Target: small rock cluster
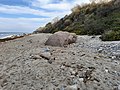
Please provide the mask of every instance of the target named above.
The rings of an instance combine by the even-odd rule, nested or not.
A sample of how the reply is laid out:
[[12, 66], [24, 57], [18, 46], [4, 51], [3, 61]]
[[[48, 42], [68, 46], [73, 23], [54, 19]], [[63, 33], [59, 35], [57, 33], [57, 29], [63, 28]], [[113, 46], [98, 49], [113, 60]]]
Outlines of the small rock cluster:
[[102, 53], [107, 54], [110, 58], [120, 60], [120, 43], [111, 43], [109, 44], [103, 44], [98, 47], [98, 52]]
[[[100, 41], [99, 36], [97, 36], [93, 38], [92, 37], [88, 39], [90, 40], [85, 41], [87, 40], [85, 38], [82, 44], [81, 42], [79, 45], [80, 47], [92, 49], [92, 51], [104, 54], [106, 54], [109, 58], [117, 60], [120, 60], [120, 41], [105, 42]], [[86, 37], [87, 39], [87, 36]]]

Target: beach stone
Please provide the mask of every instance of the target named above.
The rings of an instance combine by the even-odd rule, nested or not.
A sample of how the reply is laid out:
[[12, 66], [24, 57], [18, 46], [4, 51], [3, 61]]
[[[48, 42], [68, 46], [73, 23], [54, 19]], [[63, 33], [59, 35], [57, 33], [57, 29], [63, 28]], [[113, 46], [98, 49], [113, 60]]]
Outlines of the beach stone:
[[51, 53], [49, 52], [44, 52], [40, 54], [41, 57], [45, 59], [50, 60], [51, 56]]
[[33, 55], [29, 57], [32, 59], [36, 59], [34, 60], [39, 59], [40, 59], [42, 58], [38, 55]]
[[76, 85], [67, 86], [65, 90], [77, 90], [77, 85], [75, 84]]
[[79, 78], [79, 81], [82, 82], [83, 82], [84, 78]]
[[120, 59], [120, 52], [113, 52], [113, 55], [116, 56], [116, 59]]
[[59, 31], [55, 33], [48, 38], [48, 39], [45, 43], [45, 45], [55, 46], [59, 46], [62, 47], [69, 44], [74, 43], [76, 42], [77, 38], [76, 34], [74, 33], [65, 32], [61, 31]]
[[44, 50], [45, 52], [49, 52], [50, 50], [47, 46]]
[[120, 90], [120, 85], [118, 85], [118, 90]]
[[98, 50], [99, 54], [100, 53], [103, 51], [103, 47], [100, 47]]

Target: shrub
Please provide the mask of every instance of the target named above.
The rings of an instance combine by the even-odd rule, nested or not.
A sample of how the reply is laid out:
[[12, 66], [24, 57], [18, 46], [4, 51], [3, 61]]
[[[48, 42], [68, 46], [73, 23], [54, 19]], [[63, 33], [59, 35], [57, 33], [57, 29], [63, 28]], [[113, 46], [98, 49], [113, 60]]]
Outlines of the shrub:
[[109, 31], [101, 35], [103, 36], [99, 37], [104, 41], [116, 41], [120, 40], [120, 30], [116, 31], [110, 30], [112, 31]]
[[70, 25], [72, 23], [70, 19], [66, 19], [64, 23], [65, 25], [66, 26]]

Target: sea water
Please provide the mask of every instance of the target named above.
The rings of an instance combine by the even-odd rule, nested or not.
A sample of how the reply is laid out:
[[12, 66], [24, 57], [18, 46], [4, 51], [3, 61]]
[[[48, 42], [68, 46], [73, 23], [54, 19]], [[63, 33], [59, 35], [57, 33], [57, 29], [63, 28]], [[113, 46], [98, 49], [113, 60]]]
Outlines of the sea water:
[[15, 35], [23, 35], [23, 32], [0, 32], [0, 38], [4, 38], [9, 37]]

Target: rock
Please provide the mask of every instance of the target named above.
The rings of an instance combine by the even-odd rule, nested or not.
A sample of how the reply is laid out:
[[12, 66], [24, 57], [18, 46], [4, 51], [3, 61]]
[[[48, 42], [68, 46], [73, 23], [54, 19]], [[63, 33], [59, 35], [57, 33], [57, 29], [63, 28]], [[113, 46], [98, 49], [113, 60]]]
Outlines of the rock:
[[51, 50], [48, 48], [49, 47], [45, 48], [45, 50], [43, 51], [48, 52]]
[[63, 85], [62, 87], [61, 85], [60, 90], [65, 90]]
[[77, 87], [76, 83], [75, 85], [67, 86], [65, 90], [78, 90]]
[[100, 47], [98, 50], [98, 51], [100, 54], [103, 50], [104, 49]]
[[118, 90], [120, 90], [120, 85], [118, 85]]
[[49, 52], [43, 52], [45, 53], [41, 53], [40, 56], [45, 59], [50, 60], [51, 56], [51, 53]]
[[33, 42], [32, 39], [31, 39], [26, 42], [32, 43]]
[[93, 38], [95, 38], [95, 36], [90, 37]]
[[36, 59], [34, 60], [39, 59], [40, 59], [42, 58], [38, 55], [33, 55], [29, 57], [32, 59]]
[[83, 82], [84, 78], [79, 78], [79, 81], [82, 82]]
[[72, 69], [74, 68], [70, 68], [70, 71], [71, 75], [75, 75], [77, 73]]
[[64, 67], [63, 65], [59, 68], [64, 69], [65, 69], [65, 65]]
[[48, 60], [48, 63], [51, 64], [52, 64], [53, 61], [52, 60]]
[[113, 56], [110, 58], [115, 59], [116, 59], [116, 56]]
[[8, 81], [5, 79], [4, 79], [1, 85], [1, 87], [3, 87], [7, 85], [8, 85]]
[[83, 82], [85, 83], [90, 80], [91, 80], [93, 70], [87, 70], [85, 73]]
[[82, 54], [81, 57], [86, 55], [84, 54]]
[[105, 71], [107, 74], [109, 70], [107, 69], [105, 69]]
[[114, 60], [115, 59], [120, 59], [120, 52], [113, 52], [113, 56], [115, 56]]
[[49, 37], [47, 41], [46, 40], [45, 45], [55, 46], [59, 46], [62, 47], [69, 44], [74, 43], [76, 42], [77, 38], [76, 34], [67, 32], [57, 31], [59, 32], [57, 32]]
[[120, 72], [117, 72], [117, 74], [120, 78]]

